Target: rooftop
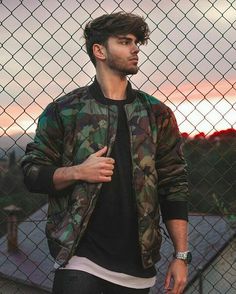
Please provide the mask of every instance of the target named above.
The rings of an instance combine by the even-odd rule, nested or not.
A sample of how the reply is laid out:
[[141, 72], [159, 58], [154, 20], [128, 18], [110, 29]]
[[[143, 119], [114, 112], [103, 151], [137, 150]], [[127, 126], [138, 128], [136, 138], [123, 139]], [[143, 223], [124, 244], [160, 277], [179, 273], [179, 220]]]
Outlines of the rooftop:
[[[53, 280], [53, 268], [54, 262], [49, 253], [44, 231], [46, 222], [46, 217], [47, 205], [45, 205], [18, 226], [18, 240], [19, 248], [18, 252], [9, 253], [7, 250], [7, 239], [5, 235], [0, 240], [0, 275], [24, 283], [32, 285], [49, 291], [51, 289]], [[189, 282], [196, 277], [198, 268], [203, 268], [213, 260], [217, 255], [229, 242], [235, 233], [227, 220], [219, 216], [199, 215], [189, 215], [189, 236], [190, 248], [193, 254], [193, 259], [189, 269]], [[158, 272], [156, 285], [151, 293], [162, 293], [165, 274], [169, 262], [172, 258], [173, 251], [171, 241], [164, 236], [161, 252], [162, 258], [156, 265]]]

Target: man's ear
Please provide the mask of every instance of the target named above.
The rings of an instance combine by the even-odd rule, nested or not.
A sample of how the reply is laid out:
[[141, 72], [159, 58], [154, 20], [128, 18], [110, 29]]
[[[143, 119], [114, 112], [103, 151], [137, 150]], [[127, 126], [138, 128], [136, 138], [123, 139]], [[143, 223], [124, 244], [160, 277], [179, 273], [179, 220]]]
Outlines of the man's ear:
[[94, 44], [93, 47], [93, 53], [96, 59], [103, 60], [105, 60], [106, 59], [105, 48], [103, 45], [99, 44]]

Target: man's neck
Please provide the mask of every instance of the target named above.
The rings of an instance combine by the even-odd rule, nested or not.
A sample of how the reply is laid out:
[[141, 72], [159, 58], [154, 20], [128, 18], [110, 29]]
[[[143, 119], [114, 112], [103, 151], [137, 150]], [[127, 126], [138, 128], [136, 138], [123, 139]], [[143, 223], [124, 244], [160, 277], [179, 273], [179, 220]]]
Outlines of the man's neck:
[[104, 96], [110, 99], [117, 100], [122, 100], [126, 99], [126, 94], [127, 82], [128, 84], [127, 79], [125, 76], [123, 77], [116, 75], [102, 75], [97, 72], [96, 77], [98, 82], [100, 86]]

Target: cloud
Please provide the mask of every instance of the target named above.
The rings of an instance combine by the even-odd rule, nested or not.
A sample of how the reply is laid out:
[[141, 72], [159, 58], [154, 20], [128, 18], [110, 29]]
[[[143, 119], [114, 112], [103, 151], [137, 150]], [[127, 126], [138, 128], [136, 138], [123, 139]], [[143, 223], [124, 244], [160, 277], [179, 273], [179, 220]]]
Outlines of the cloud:
[[44, 2], [32, 1], [24, 1], [20, 4], [16, 1], [11, 0], [0, 4], [1, 35], [0, 62], [2, 66], [0, 73], [1, 86], [0, 103], [0, 132], [9, 134], [31, 132], [35, 130], [38, 114], [53, 100], [77, 87], [90, 83], [95, 71], [85, 51], [83, 36], [83, 27], [87, 21], [101, 14], [129, 8], [135, 13], [144, 16], [150, 27], [151, 33], [149, 44], [145, 47], [141, 47], [140, 58], [140, 72], [131, 79], [136, 87], [156, 96], [160, 100], [168, 104], [175, 112], [182, 131], [192, 132], [199, 131], [210, 132], [220, 128], [235, 127], [235, 119], [233, 113], [235, 109], [236, 95], [234, 84], [236, 77], [234, 62], [236, 51], [234, 44], [236, 40], [236, 30], [234, 25], [236, 18], [236, 8], [227, 1], [197, 1], [193, 2], [181, 0], [176, 3], [169, 1], [141, 1], [137, 3], [131, 0], [103, 2], [99, 5], [96, 1], [48, 1]]

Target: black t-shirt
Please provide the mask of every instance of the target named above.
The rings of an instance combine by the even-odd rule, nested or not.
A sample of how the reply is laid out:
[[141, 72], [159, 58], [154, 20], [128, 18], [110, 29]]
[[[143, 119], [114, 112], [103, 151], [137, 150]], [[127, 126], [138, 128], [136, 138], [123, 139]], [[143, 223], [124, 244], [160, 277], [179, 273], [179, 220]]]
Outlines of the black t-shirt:
[[116, 104], [118, 108], [118, 126], [116, 138], [110, 156], [115, 159], [115, 164], [114, 171], [111, 182], [104, 183], [98, 197], [95, 209], [92, 215], [85, 233], [80, 242], [76, 254], [80, 256], [86, 257], [97, 264], [107, 269], [128, 274], [139, 277], [155, 277], [156, 271], [154, 266], [148, 269], [143, 269], [141, 261], [141, 256], [138, 238], [138, 229], [136, 205], [135, 197], [132, 182], [132, 165], [130, 149], [130, 139], [126, 116], [124, 108], [124, 104], [129, 102], [129, 100], [116, 101], [109, 99], [109, 104]]

